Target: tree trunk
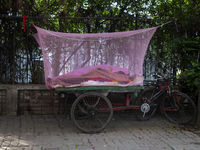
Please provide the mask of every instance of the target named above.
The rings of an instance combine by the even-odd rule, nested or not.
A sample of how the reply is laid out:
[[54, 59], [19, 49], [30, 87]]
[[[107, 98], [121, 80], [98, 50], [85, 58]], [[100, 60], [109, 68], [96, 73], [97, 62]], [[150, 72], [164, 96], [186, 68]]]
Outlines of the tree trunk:
[[[195, 124], [199, 126], [200, 126], [200, 83], [199, 86], [199, 92], [198, 96], [197, 109], [197, 116]], [[200, 62], [199, 60], [200, 52], [199, 50], [198, 55], [197, 62]]]
[[197, 118], [195, 124], [199, 126], [200, 126], [200, 84], [199, 86], [199, 92], [197, 106]]

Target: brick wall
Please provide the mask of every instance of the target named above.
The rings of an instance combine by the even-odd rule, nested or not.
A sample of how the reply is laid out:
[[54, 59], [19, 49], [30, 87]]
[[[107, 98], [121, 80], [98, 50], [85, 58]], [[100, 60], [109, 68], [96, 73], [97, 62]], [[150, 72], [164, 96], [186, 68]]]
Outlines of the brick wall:
[[4, 90], [0, 89], [0, 115], [5, 115], [6, 113], [6, 94], [7, 94], [6, 90]]
[[19, 93], [18, 102], [18, 114], [20, 115], [25, 113], [32, 114], [55, 114], [64, 113], [65, 109], [64, 104], [64, 99], [60, 98], [61, 97], [54, 92], [55, 91], [49, 90], [19, 90], [18, 95]]

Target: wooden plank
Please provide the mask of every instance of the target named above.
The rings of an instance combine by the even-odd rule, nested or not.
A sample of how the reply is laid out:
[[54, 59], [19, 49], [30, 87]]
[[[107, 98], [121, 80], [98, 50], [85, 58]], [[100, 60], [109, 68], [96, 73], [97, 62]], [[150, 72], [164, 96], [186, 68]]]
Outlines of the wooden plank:
[[118, 92], [116, 91], [120, 92], [121, 90], [121, 92], [125, 91], [129, 92], [130, 91], [135, 91], [144, 89], [144, 87], [142, 86], [138, 86], [122, 87], [117, 87], [111, 86], [113, 87], [85, 87], [69, 88], [59, 88], [55, 90], [59, 92], [75, 91], [87, 91], [92, 90], [92, 91], [96, 90], [100, 91], [99, 90], [103, 91], [101, 90], [109, 91], [113, 91]]

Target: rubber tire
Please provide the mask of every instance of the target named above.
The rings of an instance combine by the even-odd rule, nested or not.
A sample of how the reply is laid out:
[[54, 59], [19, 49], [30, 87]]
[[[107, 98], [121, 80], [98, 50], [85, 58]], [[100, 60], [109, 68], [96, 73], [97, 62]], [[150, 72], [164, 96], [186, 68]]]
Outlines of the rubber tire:
[[[164, 96], [162, 101], [161, 104], [160, 108], [163, 113], [169, 120], [170, 121], [174, 123], [182, 125], [185, 124], [191, 123], [196, 118], [197, 114], [197, 109], [195, 104], [193, 100], [187, 95], [181, 92], [176, 92], [172, 93], [173, 97], [176, 95], [184, 97], [179, 101], [177, 98], [176, 100], [180, 102], [178, 103], [175, 104], [178, 106], [179, 106], [180, 110], [176, 111], [169, 111], [165, 110], [165, 106], [167, 105], [166, 109], [172, 109], [174, 108], [174, 104], [170, 103], [169, 99], [169, 95], [168, 94]], [[190, 116], [186, 119], [184, 115], [183, 117], [183, 111], [189, 111], [186, 113], [190, 113]], [[183, 101], [184, 99], [185, 101], [185, 102]], [[183, 120], [184, 118], [184, 122]], [[183, 102], [185, 103], [182, 103]], [[181, 104], [183, 105], [180, 105]]]
[[[157, 99], [154, 104], [153, 102], [153, 106], [150, 106], [150, 108], [149, 112], [146, 113], [144, 117], [143, 116], [143, 111], [142, 113], [141, 109], [136, 109], [134, 112], [135, 117], [139, 120], [141, 121], [145, 121], [152, 117], [155, 113], [158, 106], [157, 101]], [[153, 87], [149, 87], [145, 89], [144, 89], [140, 95], [135, 102], [134, 106], [135, 105], [137, 105], [141, 106], [144, 102], [142, 99], [142, 97], [144, 97], [148, 99], [149, 99], [156, 94], [159, 90]]]
[[[88, 92], [88, 93], [83, 94], [76, 99], [73, 104], [71, 110], [71, 117], [72, 121], [76, 128], [82, 132], [90, 134], [95, 133], [101, 132], [101, 131], [105, 129], [113, 115], [113, 110], [112, 105], [108, 98], [105, 96], [99, 93], [92, 92]], [[81, 102], [84, 98], [87, 99], [87, 97], [95, 97], [93, 96], [101, 98], [99, 99], [105, 102], [104, 103], [109, 107], [105, 109], [109, 109], [108, 113], [109, 113], [107, 120], [105, 122], [102, 127], [98, 128], [98, 127], [94, 129], [89, 129], [86, 127], [81, 127], [81, 124], [80, 126], [76, 119], [75, 112], [76, 114], [77, 104], [79, 104], [79, 102]], [[89, 117], [89, 115], [85, 114], [86, 117]], [[95, 121], [91, 122], [91, 123], [95, 123], [93, 122]], [[98, 111], [97, 115], [99, 113]], [[88, 119], [87, 119], [88, 121], [90, 120]], [[100, 120], [99, 118], [98, 120]], [[84, 117], [84, 114], [83, 115]], [[91, 118], [91, 115], [90, 116]]]

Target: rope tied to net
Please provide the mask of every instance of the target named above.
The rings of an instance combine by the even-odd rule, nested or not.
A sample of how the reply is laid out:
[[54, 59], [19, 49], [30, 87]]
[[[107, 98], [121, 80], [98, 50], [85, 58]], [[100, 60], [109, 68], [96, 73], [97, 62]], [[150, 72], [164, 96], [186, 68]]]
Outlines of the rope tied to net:
[[175, 18], [157, 27], [161, 27], [172, 22], [173, 21], [175, 21], [175, 24], [177, 32], [179, 32], [177, 25], [177, 18]]
[[158, 26], [159, 27], [161, 27], [172, 22], [173, 21], [175, 20], [171, 20], [167, 22]]

